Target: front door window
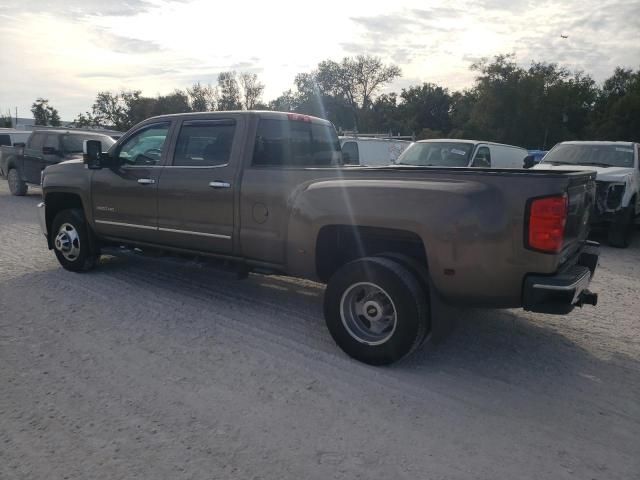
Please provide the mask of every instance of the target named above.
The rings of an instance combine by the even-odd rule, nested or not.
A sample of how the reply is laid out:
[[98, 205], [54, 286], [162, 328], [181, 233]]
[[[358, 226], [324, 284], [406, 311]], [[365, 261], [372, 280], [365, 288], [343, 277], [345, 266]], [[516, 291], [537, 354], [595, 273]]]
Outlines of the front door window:
[[163, 154], [170, 126], [168, 122], [167, 123], [155, 124], [144, 127], [141, 131], [137, 132], [124, 143], [118, 150], [117, 155], [120, 161], [124, 165], [139, 166], [154, 166], [159, 164]]

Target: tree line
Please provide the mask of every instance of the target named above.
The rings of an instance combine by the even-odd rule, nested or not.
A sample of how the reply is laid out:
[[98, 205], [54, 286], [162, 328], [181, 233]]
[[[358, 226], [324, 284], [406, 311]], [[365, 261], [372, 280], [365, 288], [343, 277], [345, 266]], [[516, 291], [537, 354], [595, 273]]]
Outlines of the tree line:
[[[618, 68], [599, 86], [590, 75], [552, 63], [534, 62], [527, 68], [518, 65], [513, 55], [499, 55], [491, 59], [484, 59], [472, 65], [476, 80], [470, 88], [456, 91], [430, 82], [403, 88], [400, 92], [382, 93], [385, 87], [402, 75], [399, 67], [383, 63], [380, 58], [371, 56], [347, 57], [340, 61], [327, 60], [320, 62], [314, 70], [296, 75], [293, 86], [268, 103], [262, 101], [264, 86], [255, 73], [221, 72], [216, 85], [196, 83], [186, 89], [155, 97], [144, 97], [139, 90], [115, 92], [99, 92], [90, 111], [79, 115], [73, 123], [79, 127], [96, 126], [126, 130], [150, 116], [172, 113], [249, 109], [288, 111], [318, 116], [332, 121], [339, 130], [414, 135], [418, 139], [446, 137], [451, 138], [471, 138], [513, 144], [531, 148], [548, 149], [559, 141], [579, 139], [640, 141], [640, 70]], [[45, 103], [44, 114], [51, 113]]]

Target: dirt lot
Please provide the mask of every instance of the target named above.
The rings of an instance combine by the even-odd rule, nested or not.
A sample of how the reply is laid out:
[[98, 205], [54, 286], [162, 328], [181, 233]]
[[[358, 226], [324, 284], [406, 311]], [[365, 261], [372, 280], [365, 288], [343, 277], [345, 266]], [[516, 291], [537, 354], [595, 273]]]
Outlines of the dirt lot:
[[453, 311], [458, 326], [442, 344], [423, 350], [392, 368], [373, 368], [352, 361], [338, 350], [325, 329], [321, 311], [322, 287], [312, 283], [255, 275], [243, 281], [198, 262], [150, 258], [132, 253], [104, 258], [100, 269], [86, 275], [63, 271], [46, 247], [36, 220], [37, 191], [22, 198], [11, 197], [3, 180], [0, 187], [0, 478], [5, 479], [330, 479], [626, 479], [640, 478], [640, 232], [629, 250], [604, 249], [592, 289], [600, 293], [600, 304], [559, 317], [513, 311]]

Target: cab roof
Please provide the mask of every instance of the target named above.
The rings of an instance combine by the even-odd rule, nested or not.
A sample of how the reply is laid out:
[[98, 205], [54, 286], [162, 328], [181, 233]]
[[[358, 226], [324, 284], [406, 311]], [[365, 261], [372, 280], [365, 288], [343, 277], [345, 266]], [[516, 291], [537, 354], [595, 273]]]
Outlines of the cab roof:
[[434, 139], [420, 140], [416, 143], [424, 143], [441, 142], [456, 143], [477, 144], [481, 144], [501, 146], [526, 150], [525, 148], [514, 145], [499, 143], [495, 142], [474, 140], [466, 139], [442, 138], [440, 139]]
[[48, 134], [52, 133], [57, 134], [82, 135], [89, 135], [102, 136], [112, 138], [108, 134], [102, 133], [96, 131], [88, 130], [64, 129], [54, 129], [48, 128], [46, 129], [34, 129], [31, 133], [44, 133]]
[[153, 119], [158, 120], [168, 118], [189, 118], [191, 119], [201, 117], [230, 116], [257, 116], [261, 118], [271, 119], [294, 120], [301, 120], [305, 119], [314, 123], [331, 124], [328, 120], [309, 115], [292, 112], [266, 111], [261, 110], [234, 110], [230, 111], [193, 112], [184, 113], [169, 114], [152, 117], [144, 121]]
[[342, 140], [372, 142], [388, 142], [409, 143], [407, 144], [413, 143], [413, 141], [404, 139], [391, 138], [387, 138], [381, 137], [382, 138], [370, 137], [354, 136], [348, 135], [339, 136], [339, 139]]
[[600, 145], [604, 146], [608, 145], [615, 146], [620, 146], [633, 147], [636, 142], [620, 141], [565, 141], [558, 144], [569, 145], [589, 145], [596, 146]]

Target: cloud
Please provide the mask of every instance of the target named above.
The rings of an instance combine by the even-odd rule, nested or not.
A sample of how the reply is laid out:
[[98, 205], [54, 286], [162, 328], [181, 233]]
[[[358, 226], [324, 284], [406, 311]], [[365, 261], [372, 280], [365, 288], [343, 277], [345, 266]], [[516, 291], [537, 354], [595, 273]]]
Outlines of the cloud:
[[[533, 60], [558, 63], [573, 70], [581, 70], [600, 81], [612, 74], [615, 67], [620, 66], [635, 68], [640, 64], [640, 43], [637, 38], [640, 27], [640, 3], [635, 1], [613, 0], [607, 0], [583, 6], [580, 2], [564, 5], [564, 9], [560, 14], [548, 19], [542, 31], [533, 31], [519, 37], [515, 45], [515, 50], [520, 57], [524, 56]], [[565, 34], [568, 38], [561, 38]]]
[[99, 45], [118, 53], [133, 54], [143, 54], [159, 52], [163, 49], [157, 42], [118, 35], [110, 32], [104, 29], [96, 29], [94, 34]]
[[406, 32], [408, 27], [412, 25], [420, 25], [419, 21], [400, 13], [384, 14], [375, 16], [363, 17], [350, 17], [351, 21], [363, 27], [364, 27], [367, 36], [379, 39], [388, 35], [398, 35]]
[[128, 16], [135, 15], [149, 10], [155, 6], [147, 0], [127, 0], [123, 1], [111, 0], [66, 0], [59, 2], [53, 2], [45, 0], [32, 0], [27, 3], [23, 0], [5, 0], [0, 8], [0, 13], [11, 15], [34, 12], [50, 14], [62, 17], [78, 19], [93, 16]]
[[[640, 2], [636, 0], [573, 0], [538, 2], [531, 0], [450, 0], [446, 3], [420, 0], [398, 0], [394, 2], [368, 2], [366, 10], [356, 2], [325, 0], [320, 8], [301, 8], [292, 1], [267, 3], [250, 0], [245, 7], [254, 14], [243, 17], [243, 28], [253, 34], [229, 43], [238, 28], [231, 22], [221, 21], [237, 13], [237, 5], [205, 0], [0, 0], [0, 59], [4, 74], [0, 87], [0, 100], [27, 110], [35, 97], [48, 95], [61, 112], [79, 112], [82, 99], [89, 105], [96, 91], [138, 87], [148, 94], [173, 91], [198, 81], [216, 83], [219, 72], [228, 70], [258, 72], [270, 98], [291, 87], [295, 74], [312, 70], [318, 62], [327, 59], [339, 60], [346, 55], [370, 54], [382, 57], [384, 62], [400, 65], [404, 76], [389, 86], [394, 89], [424, 82], [435, 82], [454, 90], [471, 86], [475, 75], [468, 66], [480, 58], [513, 52], [524, 67], [532, 61], [557, 62], [571, 69], [582, 69], [600, 82], [611, 75], [617, 65], [637, 69], [640, 63]], [[304, 25], [304, 41], [300, 41], [284, 26]], [[561, 40], [560, 33], [570, 36]]]
[[147, 76], [155, 76], [179, 74], [180, 70], [174, 68], [156, 67], [147, 67], [142, 66], [135, 68], [127, 68], [126, 70], [102, 71], [92, 71], [77, 73], [76, 78], [99, 79], [116, 79], [125, 80], [133, 78], [137, 78]]
[[427, 7], [429, 8], [412, 9], [411, 14], [420, 18], [423, 20], [432, 20], [439, 21], [446, 18], [454, 18], [464, 13], [462, 9], [455, 7]]
[[379, 56], [388, 59], [394, 63], [405, 64], [433, 53], [441, 46], [441, 41], [433, 36], [439, 34], [453, 34], [459, 27], [450, 24], [444, 25], [435, 19], [434, 15], [454, 16], [458, 10], [454, 8], [434, 8], [432, 9], [420, 9], [406, 10], [365, 17], [350, 17], [351, 21], [360, 27], [362, 31], [360, 38], [354, 41], [341, 42], [340, 45], [346, 53], [351, 55], [368, 54]]

